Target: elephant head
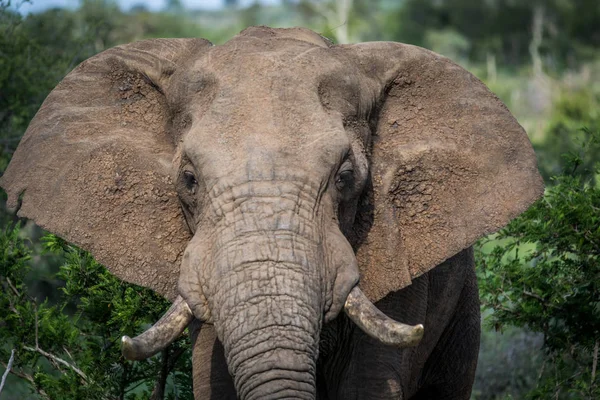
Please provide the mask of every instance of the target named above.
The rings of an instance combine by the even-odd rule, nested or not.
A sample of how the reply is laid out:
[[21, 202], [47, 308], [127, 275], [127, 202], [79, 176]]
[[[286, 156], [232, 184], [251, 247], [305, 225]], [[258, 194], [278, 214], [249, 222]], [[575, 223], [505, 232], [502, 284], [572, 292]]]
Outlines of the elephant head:
[[392, 345], [417, 344], [424, 328], [393, 323], [370, 304], [410, 284], [412, 280], [497, 229], [524, 210], [543, 192], [535, 158], [526, 134], [504, 106], [478, 79], [446, 58], [418, 47], [390, 42], [337, 45], [306, 29], [271, 29], [262, 27], [247, 29], [221, 47], [200, 39], [155, 39], [116, 47], [84, 61], [53, 90], [32, 122], [0, 183], [7, 189], [9, 206], [19, 207], [19, 214], [89, 251], [123, 280], [152, 288], [175, 302], [169, 312], [151, 329], [136, 339], [124, 338], [124, 354], [130, 358], [148, 357], [179, 335], [193, 317], [214, 325], [240, 398], [314, 398], [320, 327], [344, 310], [363, 330]]

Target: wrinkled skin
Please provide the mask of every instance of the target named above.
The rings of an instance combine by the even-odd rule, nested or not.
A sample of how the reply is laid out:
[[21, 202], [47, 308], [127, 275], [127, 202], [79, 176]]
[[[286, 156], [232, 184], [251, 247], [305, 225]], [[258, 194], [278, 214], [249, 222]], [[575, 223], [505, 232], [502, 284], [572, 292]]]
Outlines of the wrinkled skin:
[[[377, 303], [378, 308], [395, 319], [411, 324], [423, 322], [426, 328], [425, 335], [420, 345], [416, 348], [398, 349], [386, 346], [367, 336], [342, 315], [331, 323], [323, 327], [317, 373], [317, 399], [469, 399], [474, 377], [479, 346], [480, 323], [478, 294], [473, 266], [472, 250], [468, 249], [416, 279], [410, 287], [389, 295]], [[234, 385], [228, 373], [222, 347], [211, 327], [203, 327], [201, 331], [192, 326], [192, 337], [195, 341], [194, 352], [194, 388], [196, 399], [236, 399]]]
[[[199, 39], [145, 41], [113, 49], [83, 63], [53, 91], [34, 120], [1, 182], [13, 207], [22, 196], [20, 214], [88, 249], [121, 278], [156, 289], [178, 304], [141, 340], [124, 338], [124, 353], [131, 358], [144, 358], [156, 352], [152, 343], [168, 344], [192, 318], [195, 398], [296, 399], [469, 399], [479, 342], [479, 311], [471, 245], [479, 237], [500, 228], [534, 201], [543, 191], [533, 152], [524, 132], [501, 103], [478, 80], [448, 60], [420, 48], [392, 43], [335, 47], [311, 31], [250, 28], [226, 44], [213, 47]], [[386, 315], [410, 325], [424, 324], [425, 335], [417, 348], [391, 348], [368, 336], [341, 312], [359, 281], [363, 291]]]

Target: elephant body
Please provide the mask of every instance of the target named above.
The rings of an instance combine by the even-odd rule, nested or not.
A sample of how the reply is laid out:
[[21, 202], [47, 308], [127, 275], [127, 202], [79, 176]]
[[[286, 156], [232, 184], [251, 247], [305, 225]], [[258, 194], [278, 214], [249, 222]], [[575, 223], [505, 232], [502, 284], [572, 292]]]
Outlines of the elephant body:
[[[317, 371], [318, 400], [356, 400], [394, 399], [398, 400], [459, 399], [469, 399], [476, 369], [480, 335], [480, 323], [479, 302], [472, 249], [468, 248], [414, 280], [411, 286], [393, 293], [376, 303], [377, 307], [392, 318], [412, 324], [422, 323], [426, 326], [425, 334], [420, 344], [413, 348], [400, 349], [387, 346], [368, 336], [343, 315], [323, 327]], [[228, 371], [222, 347], [213, 329], [204, 329], [200, 332], [196, 323], [191, 330], [194, 346], [194, 367], [195, 397], [201, 399], [214, 399], [233, 400], [237, 398], [234, 386]]]
[[119, 46], [82, 62], [51, 92], [27, 130], [0, 183], [8, 192], [8, 205], [43, 227], [88, 250], [121, 279], [152, 288], [174, 302], [171, 308], [152, 328], [135, 338], [123, 337], [123, 355], [130, 359], [145, 359], [166, 347], [191, 323], [196, 398], [285, 399], [469, 398], [478, 348], [479, 313], [471, 247], [479, 237], [494, 232], [520, 213], [542, 194], [543, 187], [529, 138], [500, 100], [471, 74], [442, 56], [418, 47], [388, 41], [338, 46], [310, 30], [254, 27], [218, 47], [203, 39], [155, 39]]
[[[414, 280], [411, 286], [389, 295], [375, 304], [387, 315], [410, 324], [424, 323], [425, 333], [420, 344], [413, 348], [398, 349], [386, 346], [367, 336], [361, 330], [353, 329], [349, 342], [337, 347], [337, 357], [351, 357], [337, 386], [337, 390], [324, 399], [421, 399], [469, 399], [476, 369], [480, 335], [479, 299], [471, 249], [467, 249]], [[336, 376], [336, 364], [327, 375]]]

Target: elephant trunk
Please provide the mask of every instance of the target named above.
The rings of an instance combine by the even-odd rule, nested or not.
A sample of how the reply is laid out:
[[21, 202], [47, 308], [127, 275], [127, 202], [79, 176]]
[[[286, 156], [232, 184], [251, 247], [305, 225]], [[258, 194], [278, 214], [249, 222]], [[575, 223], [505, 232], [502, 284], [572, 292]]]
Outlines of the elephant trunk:
[[[234, 266], [234, 278], [224, 279], [224, 286], [218, 289], [215, 300], [215, 326], [224, 346], [225, 354], [239, 397], [244, 400], [270, 398], [292, 398], [315, 399], [315, 364], [318, 353], [318, 344], [322, 315], [319, 279], [311, 277], [304, 265], [272, 260]], [[227, 282], [233, 281], [235, 286], [227, 288]]]
[[[215, 295], [215, 326], [224, 346], [226, 359], [240, 399], [246, 400], [268, 398], [272, 399], [283, 398], [314, 399], [316, 363], [322, 315], [320, 279], [310, 272], [306, 264], [285, 262], [274, 259], [235, 265], [231, 276], [223, 280]], [[275, 241], [275, 246], [281, 246], [280, 242]]]
[[[292, 311], [277, 303], [289, 304], [298, 300], [291, 300], [289, 295], [282, 295], [261, 295], [255, 298], [252, 306], [231, 316], [232, 320], [239, 321], [238, 325], [226, 324], [230, 327], [223, 332], [226, 357], [239, 398], [244, 400], [259, 399], [277, 399], [281, 398], [292, 399], [315, 399], [315, 388], [316, 360], [318, 353], [318, 329], [314, 326], [309, 326], [308, 317], [300, 315], [293, 316]], [[259, 308], [281, 316], [278, 322], [260, 316]], [[313, 316], [311, 323], [319, 319]]]
[[276, 204], [265, 204], [264, 199], [261, 204], [244, 203], [248, 208], [243, 211], [245, 224], [236, 224], [232, 231], [226, 228], [221, 231], [221, 245], [214, 255], [215, 271], [220, 271], [211, 294], [211, 310], [218, 336], [223, 344], [226, 358], [239, 398], [244, 400], [289, 398], [302, 399], [314, 399], [316, 395], [316, 363], [320, 331], [323, 315], [324, 281], [318, 231], [315, 223], [300, 210], [289, 210], [275, 209]]

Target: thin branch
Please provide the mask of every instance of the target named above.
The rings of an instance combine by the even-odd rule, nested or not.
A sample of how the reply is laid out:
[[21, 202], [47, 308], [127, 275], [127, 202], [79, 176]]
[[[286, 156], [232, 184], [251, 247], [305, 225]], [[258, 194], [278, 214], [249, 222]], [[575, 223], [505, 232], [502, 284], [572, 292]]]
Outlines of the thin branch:
[[20, 294], [16, 288], [12, 283], [10, 279], [11, 278], [6, 277], [6, 281], [7, 281], [10, 287], [14, 293], [17, 297], [20, 297]]
[[[37, 386], [33, 377], [30, 375], [23, 372], [19, 372], [14, 369], [13, 369], [9, 372], [21, 379], [27, 380], [32, 386], [43, 398], [48, 399], [49, 399], [49, 397], [45, 391]], [[8, 367], [2, 362], [0, 362], [1, 366]]]
[[168, 347], [162, 351], [161, 358], [161, 368], [159, 376], [155, 383], [155, 385], [150, 397], [150, 400], [160, 400], [164, 398], [164, 394], [167, 380], [169, 373], [169, 347]]
[[[142, 376], [137, 377], [129, 383], [134, 385], [126, 388], [125, 392], [130, 392], [142, 385], [145, 384], [148, 379], [155, 377], [155, 372], [150, 373]], [[186, 348], [179, 348], [168, 357], [168, 369], [169, 375], [171, 371], [172, 371], [181, 355], [185, 353]]]
[[542, 61], [540, 53], [540, 49], [543, 40], [545, 13], [544, 5], [537, 5], [533, 11], [533, 17], [531, 29], [532, 33], [532, 38], [529, 46], [529, 50], [532, 60], [534, 76], [537, 77], [544, 77]]
[[[27, 377], [27, 375], [23, 373], [21, 373], [11, 368], [10, 373], [18, 377], [19, 378], [29, 380]], [[7, 365], [0, 361], [0, 365], [2, 365], [2, 367], [7, 368]]]
[[73, 362], [76, 360], [74, 360], [72, 355], [71, 354], [65, 346], [63, 346], [63, 349], [67, 355], [68, 355], [72, 362], [73, 360]]
[[584, 238], [594, 247], [597, 252], [600, 252], [600, 247], [590, 236], [590, 232], [591, 231], [587, 230], [583, 233]]
[[545, 299], [538, 295], [534, 293], [524, 290], [523, 289], [523, 294], [530, 297], [537, 299], [543, 303], [545, 304]]
[[[16, 315], [21, 316], [19, 312], [16, 308], [12, 300], [11, 296], [8, 296], [9, 305], [9, 309], [16, 314]], [[6, 286], [3, 281], [2, 284], [2, 288], [5, 290], [7, 290]]]
[[538, 376], [538, 385], [543, 375], [545, 368], [547, 360], [545, 358], [540, 369]]
[[17, 309], [15, 307], [11, 300], [9, 298], [9, 309], [16, 314], [16, 315], [21, 316], [21, 315]]
[[526, 296], [534, 298], [540, 301], [544, 307], [548, 307], [556, 309], [562, 309], [556, 305], [550, 304], [542, 297], [532, 292], [523, 289], [522, 293]]
[[64, 370], [61, 367], [56, 361], [52, 359], [48, 359], [48, 360], [52, 366], [62, 374], [64, 374]]
[[[74, 365], [66, 361], [61, 358], [54, 355], [43, 350], [39, 347], [38, 330], [38, 310], [36, 304], [35, 311], [35, 348], [28, 346], [23, 346], [23, 350], [24, 349], [28, 351], [36, 352], [44, 356], [54, 364], [59, 363], [69, 368], [75, 372], [86, 382], [89, 380], [86, 374]], [[60, 367], [56, 364], [56, 368], [60, 371]]]
[[87, 382], [88, 378], [85, 373], [75, 366], [68, 362], [56, 356], [45, 351], [40, 348], [35, 348], [28, 346], [23, 346], [23, 350], [24, 349], [28, 351], [36, 352], [42, 355], [47, 358], [63, 365], [69, 368], [78, 374], [82, 378]]
[[6, 381], [7, 377], [10, 372], [11, 371], [14, 360], [15, 351], [16, 350], [12, 349], [10, 358], [6, 367], [6, 369], [4, 373], [0, 382], [0, 395], [2, 391]]

